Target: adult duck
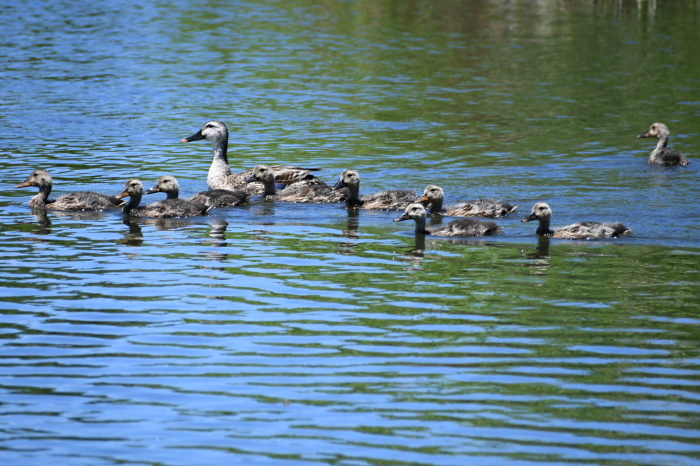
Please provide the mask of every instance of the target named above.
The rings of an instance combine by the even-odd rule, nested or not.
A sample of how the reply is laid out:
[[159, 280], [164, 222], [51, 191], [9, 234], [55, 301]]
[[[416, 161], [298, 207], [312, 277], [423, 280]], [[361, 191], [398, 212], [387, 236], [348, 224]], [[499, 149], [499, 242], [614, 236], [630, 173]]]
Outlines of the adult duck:
[[658, 139], [657, 146], [651, 153], [647, 163], [652, 163], [672, 165], [679, 165], [684, 166], [690, 163], [678, 150], [667, 148], [670, 133], [667, 126], [662, 123], [653, 123], [647, 131], [637, 136], [637, 138], [643, 138], [654, 137]]
[[339, 180], [332, 188], [336, 190], [347, 188], [348, 192], [346, 203], [348, 207], [359, 207], [363, 209], [378, 210], [401, 210], [405, 209], [407, 205], [417, 201], [417, 196], [415, 192], [407, 190], [391, 190], [383, 191], [360, 197], [359, 195], [360, 185], [360, 177], [357, 171], [348, 169], [343, 171], [340, 176]]
[[206, 214], [209, 208], [202, 204], [191, 202], [184, 199], [172, 198], [159, 201], [142, 207], [138, 207], [142, 199], [144, 192], [142, 182], [137, 179], [129, 179], [125, 184], [121, 193], [115, 197], [119, 199], [130, 197], [123, 209], [123, 214], [138, 217], [169, 218], [198, 216]]
[[619, 237], [626, 236], [630, 234], [632, 230], [621, 223], [583, 222], [576, 223], [566, 226], [550, 229], [550, 224], [552, 216], [552, 211], [549, 205], [543, 202], [538, 202], [533, 206], [531, 214], [522, 220], [522, 222], [528, 222], [534, 220], [539, 220], [539, 225], [536, 231], [538, 235], [562, 239], [589, 239]]
[[419, 234], [450, 237], [462, 237], [489, 236], [498, 234], [502, 232], [502, 227], [489, 220], [487, 221], [474, 218], [466, 218], [454, 220], [444, 225], [434, 228], [426, 229], [426, 218], [427, 216], [425, 207], [419, 203], [414, 203], [406, 207], [404, 214], [394, 220], [394, 222], [399, 222], [407, 220], [415, 220], [415, 233]]
[[[188, 201], [204, 205], [208, 207], [227, 207], [240, 205], [248, 201], [251, 194], [244, 190], [234, 190], [216, 189], [197, 193], [189, 198]], [[146, 191], [145, 194], [150, 194], [158, 192], [162, 192], [166, 194], [168, 199], [179, 199], [179, 184], [175, 177], [171, 175], [165, 175], [160, 177], [155, 186]]]
[[[229, 165], [227, 153], [229, 135], [227, 127], [223, 122], [216, 120], [210, 120], [200, 130], [191, 136], [181, 140], [181, 142], [190, 142], [204, 139], [212, 143], [213, 149], [213, 160], [208, 173], [207, 184], [210, 189], [249, 189], [246, 180], [252, 173], [252, 169], [241, 173], [233, 174]], [[276, 182], [282, 185], [287, 185], [306, 180], [316, 180], [310, 172], [320, 170], [316, 168], [305, 168], [289, 166], [274, 165], [270, 167], [274, 171]]]
[[437, 213], [449, 216], [464, 217], [486, 217], [493, 218], [504, 217], [508, 214], [516, 210], [518, 206], [507, 203], [502, 201], [490, 199], [479, 199], [471, 201], [465, 201], [446, 207], [443, 206], [444, 198], [444, 192], [442, 188], [436, 185], [428, 185], [425, 189], [419, 201], [422, 204], [428, 209], [430, 213]]
[[347, 197], [347, 190], [334, 190], [324, 183], [315, 184], [303, 183], [295, 183], [285, 187], [277, 191], [274, 170], [266, 165], [258, 165], [252, 171], [251, 175], [246, 178], [247, 182], [258, 182], [262, 183], [264, 188], [263, 195], [268, 198], [273, 198], [280, 201], [303, 203], [339, 203], [344, 201]]
[[39, 169], [33, 171], [25, 181], [15, 186], [15, 188], [31, 187], [38, 187], [40, 192], [29, 201], [29, 206], [33, 208], [71, 211], [102, 210], [119, 206], [124, 203], [115, 197], [93, 192], [76, 192], [63, 195], [53, 200], [48, 199], [53, 186], [51, 177], [47, 170]]

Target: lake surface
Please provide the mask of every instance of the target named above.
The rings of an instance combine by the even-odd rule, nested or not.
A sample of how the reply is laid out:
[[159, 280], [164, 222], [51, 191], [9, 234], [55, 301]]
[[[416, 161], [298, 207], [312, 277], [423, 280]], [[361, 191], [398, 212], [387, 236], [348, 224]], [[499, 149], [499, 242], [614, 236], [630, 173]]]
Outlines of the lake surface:
[[[0, 462], [20, 465], [189, 464], [482, 465], [697, 465], [700, 461], [700, 210], [698, 179], [700, 164], [700, 5], [697, 1], [517, 2], [485, 1], [351, 1], [268, 0], [257, 2], [35, 2], [4, 6], [0, 21], [2, 177], [0, 194]], [[485, 196], [519, 204], [516, 214], [498, 221], [506, 231], [501, 237], [457, 240], [414, 237], [410, 222], [394, 223], [397, 212], [348, 211], [343, 205], [278, 204], [255, 197], [248, 205], [190, 219], [124, 221], [119, 213], [32, 212], [26, 204], [36, 189], [13, 189], [36, 168], [48, 168], [54, 179], [54, 194], [88, 189], [117, 195], [127, 178], [138, 177], [150, 188], [163, 173], [177, 176], [184, 196], [203, 190], [212, 152], [208, 142], [178, 143], [213, 118], [226, 122], [231, 133], [229, 156], [234, 172], [269, 162], [321, 167], [320, 177], [331, 184], [346, 167], [361, 172], [363, 194], [393, 188], [421, 190], [430, 182], [444, 187], [448, 203]], [[551, 204], [556, 226], [582, 220], [619, 221], [633, 228], [632, 237], [605, 241], [538, 240], [533, 223], [520, 223], [537, 200]], [[671, 143], [692, 161], [688, 167], [651, 166], [645, 162], [656, 140], [634, 138], [658, 120], [670, 126]]]

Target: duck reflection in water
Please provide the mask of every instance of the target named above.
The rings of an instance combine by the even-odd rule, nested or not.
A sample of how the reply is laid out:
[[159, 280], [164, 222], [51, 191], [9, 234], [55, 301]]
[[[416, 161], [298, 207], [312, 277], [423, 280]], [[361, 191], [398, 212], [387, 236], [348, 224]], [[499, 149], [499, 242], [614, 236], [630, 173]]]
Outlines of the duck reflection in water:
[[345, 255], [355, 255], [358, 244], [357, 240], [359, 239], [359, 209], [355, 207], [349, 207], [347, 210], [348, 214], [346, 220], [346, 225], [342, 232], [342, 236], [346, 237], [350, 241], [343, 241], [338, 243], [338, 253]]
[[20, 222], [19, 225], [31, 225], [32, 229], [32, 233], [39, 235], [46, 235], [52, 233], [52, 224], [47, 212], [45, 209], [31, 209], [31, 214], [37, 219], [37, 223], [29, 222]]
[[[212, 248], [224, 248], [228, 246], [228, 242], [226, 240], [226, 233], [229, 222], [223, 219], [217, 219], [212, 219], [211, 228], [209, 235], [209, 239], [205, 241]], [[225, 253], [214, 249], [207, 251], [207, 257], [215, 261], [225, 261], [229, 255]]]
[[527, 267], [532, 267], [534, 270], [532, 274], [535, 275], [545, 275], [550, 265], [550, 237], [546, 236], [538, 236], [538, 243], [534, 252], [526, 252], [525, 250], [521, 250], [521, 257], [533, 260], [524, 264]]
[[128, 216], [123, 216], [123, 224], [128, 226], [129, 230], [127, 234], [126, 232], [121, 239], [116, 242], [121, 244], [125, 244], [131, 246], [140, 246], [143, 244], [144, 240], [141, 227], [133, 218]]

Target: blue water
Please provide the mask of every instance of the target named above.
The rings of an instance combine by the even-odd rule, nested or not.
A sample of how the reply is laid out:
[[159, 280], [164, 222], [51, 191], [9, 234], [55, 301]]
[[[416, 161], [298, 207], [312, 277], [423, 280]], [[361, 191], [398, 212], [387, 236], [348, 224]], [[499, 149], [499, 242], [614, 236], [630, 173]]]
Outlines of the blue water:
[[[698, 315], [700, 88], [698, 7], [692, 3], [635, 2], [523, 4], [488, 1], [266, 2], [130, 3], [110, 6], [84, 2], [7, 4], [0, 16], [2, 178], [0, 188], [0, 455], [3, 464], [339, 464], [535, 465], [540, 464], [692, 465], [700, 461], [700, 319]], [[183, 197], [205, 189], [212, 148], [206, 141], [179, 143], [213, 117], [226, 122], [231, 133], [229, 156], [234, 172], [268, 162], [321, 167], [320, 178], [331, 184], [346, 167], [360, 171], [363, 194], [390, 188], [421, 190], [430, 182], [443, 186], [449, 202], [490, 196], [520, 205], [516, 214], [498, 221], [506, 230], [500, 237], [451, 240], [414, 237], [410, 222], [394, 223], [397, 212], [348, 211], [343, 205], [305, 205], [252, 199], [250, 204], [195, 218], [124, 220], [119, 212], [32, 212], [26, 204], [36, 189], [15, 189], [36, 167], [52, 174], [55, 194], [88, 189], [116, 195], [128, 178], [138, 177], [150, 188], [163, 173], [177, 176]], [[533, 223], [520, 223], [537, 200], [551, 204], [556, 226], [582, 220], [619, 221], [633, 228], [631, 237], [604, 241], [538, 240]], [[671, 128], [670, 144], [692, 160], [687, 168], [647, 165], [655, 140], [634, 138], [658, 120]]]

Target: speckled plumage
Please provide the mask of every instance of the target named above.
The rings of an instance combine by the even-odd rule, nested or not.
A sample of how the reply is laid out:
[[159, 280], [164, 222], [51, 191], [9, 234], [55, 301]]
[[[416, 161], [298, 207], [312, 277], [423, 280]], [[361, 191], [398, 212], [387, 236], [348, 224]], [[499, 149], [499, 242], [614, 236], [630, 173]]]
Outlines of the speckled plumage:
[[137, 179], [131, 179], [126, 182], [122, 191], [117, 197], [119, 199], [129, 196], [129, 200], [126, 204], [123, 209], [124, 214], [139, 217], [172, 218], [197, 216], [206, 214], [209, 208], [202, 204], [192, 202], [185, 199], [175, 198], [171, 198], [159, 201], [142, 207], [138, 207], [144, 193], [141, 181]]
[[101, 210], [117, 207], [123, 203], [115, 197], [93, 192], [75, 192], [60, 196], [52, 201], [48, 198], [52, 189], [52, 179], [49, 173], [45, 170], [40, 169], [32, 172], [24, 182], [14, 186], [18, 188], [33, 186], [39, 188], [39, 193], [29, 201], [30, 207], [39, 209], [63, 210], [68, 211]]
[[360, 197], [359, 195], [360, 185], [360, 177], [358, 172], [354, 170], [344, 170], [341, 174], [339, 180], [332, 188], [336, 190], [344, 188], [348, 189], [348, 194], [346, 202], [349, 207], [359, 207], [363, 209], [376, 210], [403, 210], [408, 205], [416, 201], [418, 197], [415, 192], [407, 190], [391, 190], [383, 191]]
[[347, 191], [334, 191], [327, 185], [320, 180], [316, 179], [305, 182], [298, 182], [287, 186], [280, 190], [276, 190], [276, 177], [271, 167], [264, 165], [258, 165], [253, 169], [253, 173], [247, 178], [248, 182], [258, 182], [263, 184], [264, 189], [263, 193], [266, 197], [273, 198], [280, 201], [303, 203], [337, 203], [344, 202], [347, 196]]
[[428, 185], [425, 189], [419, 201], [422, 204], [428, 209], [430, 213], [437, 213], [449, 216], [466, 217], [483, 217], [494, 218], [503, 217], [516, 210], [518, 206], [507, 203], [502, 201], [490, 199], [480, 199], [460, 202], [454, 205], [443, 207], [444, 197], [444, 192], [442, 188], [436, 185]]
[[688, 159], [678, 151], [674, 149], [667, 148], [670, 132], [665, 124], [661, 123], [654, 123], [646, 132], [637, 136], [637, 138], [657, 137], [658, 141], [656, 148], [651, 153], [647, 163], [652, 163], [672, 165], [679, 165], [684, 166], [689, 164]]
[[398, 222], [411, 219], [415, 221], [415, 234], [427, 234], [436, 236], [455, 237], [484, 236], [490, 236], [502, 233], [502, 227], [491, 221], [487, 221], [474, 218], [466, 218], [454, 220], [444, 225], [434, 228], [426, 229], [426, 211], [424, 206], [419, 203], [414, 203], [406, 207], [404, 214], [393, 221]]
[[[225, 189], [232, 190], [243, 189], [254, 192], [262, 192], [262, 185], [250, 185], [245, 181], [252, 174], [252, 170], [247, 170], [241, 173], [233, 174], [228, 162], [227, 151], [229, 135], [227, 127], [223, 122], [216, 120], [210, 120], [198, 132], [189, 137], [182, 139], [182, 142], [189, 142], [204, 139], [211, 142], [213, 147], [213, 159], [208, 173], [207, 184], [210, 189]], [[315, 178], [311, 173], [320, 169], [277, 165], [269, 166], [275, 173], [276, 182], [287, 185]]]
[[[227, 207], [240, 205], [248, 201], [250, 193], [244, 190], [230, 190], [219, 189], [215, 190], [211, 190], [198, 193], [187, 199], [188, 201], [204, 205], [211, 208], [216, 207]], [[156, 185], [152, 188], [146, 191], [145, 194], [151, 194], [157, 192], [162, 192], [166, 193], [168, 199], [179, 199], [179, 184], [174, 176], [170, 175], [165, 175], [160, 177]]]
[[581, 222], [557, 228], [550, 228], [550, 223], [552, 215], [552, 211], [548, 204], [542, 202], [538, 202], [533, 206], [531, 214], [522, 220], [522, 222], [528, 222], [534, 220], [539, 220], [539, 225], [536, 231], [538, 235], [562, 239], [589, 239], [619, 237], [626, 236], [631, 234], [631, 229], [620, 223], [588, 222]]

